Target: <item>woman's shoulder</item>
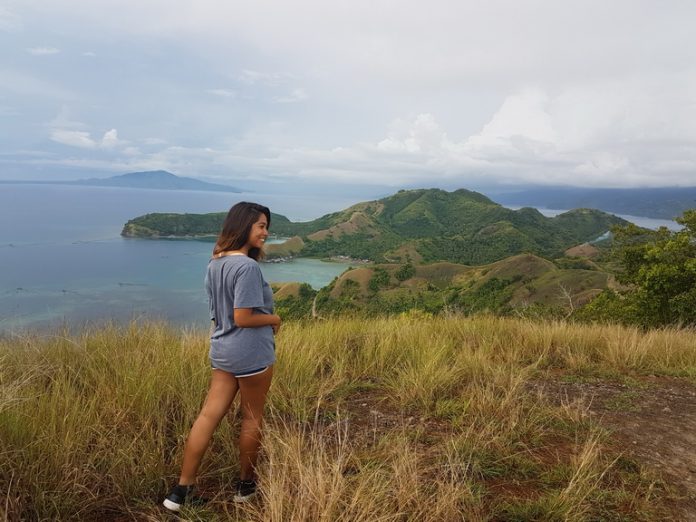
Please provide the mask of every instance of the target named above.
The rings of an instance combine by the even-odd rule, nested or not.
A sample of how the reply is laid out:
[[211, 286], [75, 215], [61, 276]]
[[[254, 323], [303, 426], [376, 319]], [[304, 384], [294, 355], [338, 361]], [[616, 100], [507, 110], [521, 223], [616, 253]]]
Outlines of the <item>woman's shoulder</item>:
[[219, 259], [223, 259], [223, 265], [233, 270], [245, 270], [253, 271], [260, 270], [260, 268], [257, 261], [247, 256], [243, 255], [238, 256], [225, 256]]
[[215, 270], [233, 270], [252, 269], [250, 270], [260, 269], [257, 262], [253, 259], [244, 255], [238, 256], [230, 256], [214, 257], [209, 260], [208, 265], [208, 271]]

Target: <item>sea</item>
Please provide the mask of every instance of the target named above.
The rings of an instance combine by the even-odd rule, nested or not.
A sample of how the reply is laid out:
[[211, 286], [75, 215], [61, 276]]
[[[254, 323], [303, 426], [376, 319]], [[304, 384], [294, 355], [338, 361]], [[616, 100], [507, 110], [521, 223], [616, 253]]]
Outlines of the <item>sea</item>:
[[[108, 322], [120, 323], [143, 320], [159, 320], [194, 328], [207, 328], [207, 299], [203, 286], [204, 275], [213, 245], [211, 241], [127, 239], [119, 236], [123, 226], [130, 218], [153, 212], [198, 213], [225, 211], [237, 201], [256, 201], [295, 221], [305, 221], [345, 208], [360, 201], [340, 194], [294, 196], [276, 194], [181, 191], [58, 185], [0, 184], [0, 335], [13, 335], [65, 327], [71, 329]], [[301, 281], [317, 289], [326, 285], [351, 265], [344, 263], [300, 258], [281, 263], [261, 263], [262, 272], [269, 282]], [[679, 226], [671, 221], [623, 216], [642, 226], [653, 228], [664, 226], [674, 229]], [[539, 209], [546, 215], [555, 215], [563, 210]]]
[[[359, 201], [339, 195], [305, 196], [139, 189], [58, 185], [0, 184], [0, 333], [7, 335], [35, 330], [46, 331], [60, 327], [78, 328], [88, 324], [115, 323], [143, 320], [162, 320], [184, 326], [207, 328], [207, 298], [202, 284], [213, 245], [212, 241], [127, 239], [119, 236], [125, 222], [137, 216], [154, 212], [198, 213], [227, 211], [237, 201], [255, 201], [295, 221], [305, 221], [349, 206]], [[346, 263], [301, 258], [281, 263], [261, 263], [262, 272], [269, 282], [304, 281], [317, 289], [323, 287], [350, 266]]]

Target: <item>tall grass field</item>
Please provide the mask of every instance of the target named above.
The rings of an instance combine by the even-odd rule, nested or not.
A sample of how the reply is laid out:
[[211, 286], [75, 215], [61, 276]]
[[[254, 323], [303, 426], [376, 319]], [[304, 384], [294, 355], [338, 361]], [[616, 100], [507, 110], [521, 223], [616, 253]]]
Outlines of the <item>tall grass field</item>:
[[[231, 502], [238, 471], [236, 448], [237, 411], [220, 427], [204, 460], [197, 485], [212, 500], [204, 507], [187, 509], [181, 517], [188, 520], [291, 521], [651, 521], [669, 518], [671, 491], [657, 475], [629, 457], [580, 401], [551, 400], [533, 384], [564, 376], [595, 376], [615, 381], [647, 374], [696, 378], [696, 332], [676, 329], [645, 331], [618, 326], [588, 325], [490, 317], [431, 316], [415, 313], [369, 320], [348, 318], [285, 324], [277, 338], [277, 358], [259, 467], [260, 493], [254, 501], [240, 506]], [[7, 336], [0, 341], [0, 520], [172, 520], [159, 505], [178, 475], [185, 438], [206, 394], [209, 377], [207, 333], [140, 321], [127, 326], [93, 326], [77, 334], [57, 331], [49, 335]]]

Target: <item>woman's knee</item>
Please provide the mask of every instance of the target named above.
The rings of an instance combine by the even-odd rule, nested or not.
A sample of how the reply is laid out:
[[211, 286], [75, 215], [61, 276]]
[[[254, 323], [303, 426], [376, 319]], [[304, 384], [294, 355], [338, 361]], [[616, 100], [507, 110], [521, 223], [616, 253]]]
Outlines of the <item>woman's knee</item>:
[[206, 423], [214, 425], [215, 427], [219, 424], [226, 414], [229, 408], [213, 407], [209, 405], [204, 405], [199, 414], [197, 421]]

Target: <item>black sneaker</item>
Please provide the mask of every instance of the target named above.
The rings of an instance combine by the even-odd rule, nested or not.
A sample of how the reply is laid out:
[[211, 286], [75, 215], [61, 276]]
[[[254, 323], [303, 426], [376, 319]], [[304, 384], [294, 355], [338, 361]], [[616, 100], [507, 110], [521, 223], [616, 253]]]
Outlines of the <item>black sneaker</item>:
[[163, 506], [169, 510], [178, 513], [184, 504], [191, 506], [199, 506], [205, 504], [208, 500], [201, 497], [193, 495], [194, 486], [190, 485], [186, 486], [182, 485], [177, 485], [172, 489], [170, 493], [163, 502]]
[[245, 502], [251, 499], [256, 493], [256, 481], [252, 480], [241, 480], [237, 482], [235, 496], [234, 494], [233, 500], [236, 502]]

